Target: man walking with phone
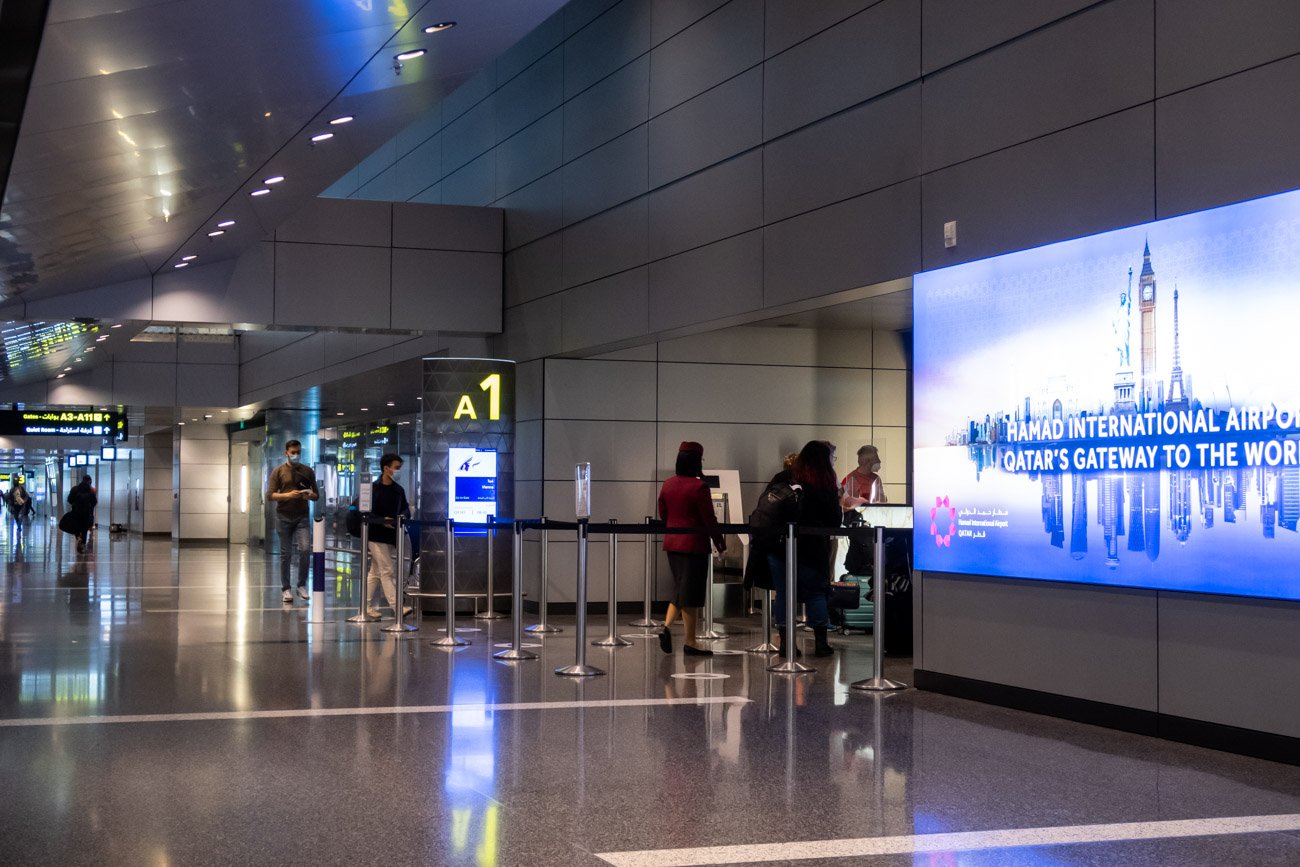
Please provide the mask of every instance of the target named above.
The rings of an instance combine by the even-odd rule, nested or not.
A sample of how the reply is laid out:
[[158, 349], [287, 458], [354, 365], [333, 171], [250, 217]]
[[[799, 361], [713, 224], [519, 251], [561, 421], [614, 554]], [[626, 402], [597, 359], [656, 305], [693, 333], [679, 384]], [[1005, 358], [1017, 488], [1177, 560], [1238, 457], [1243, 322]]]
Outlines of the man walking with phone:
[[286, 461], [272, 472], [268, 484], [267, 497], [276, 503], [276, 526], [280, 542], [282, 599], [285, 604], [294, 604], [290, 574], [291, 554], [296, 547], [298, 566], [297, 594], [306, 601], [310, 598], [306, 585], [311, 553], [310, 502], [318, 500], [319, 494], [314, 471], [301, 463], [301, 443], [295, 439], [287, 442], [285, 448]]

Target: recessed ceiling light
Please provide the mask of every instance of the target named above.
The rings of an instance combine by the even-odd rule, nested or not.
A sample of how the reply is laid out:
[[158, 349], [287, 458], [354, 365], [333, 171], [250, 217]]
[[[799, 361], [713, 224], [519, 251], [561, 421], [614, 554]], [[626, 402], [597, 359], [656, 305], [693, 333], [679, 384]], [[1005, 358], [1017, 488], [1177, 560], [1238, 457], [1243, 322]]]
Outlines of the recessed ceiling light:
[[[185, 256], [180, 260], [185, 263], [192, 261], [198, 257], [193, 254]], [[111, 327], [120, 327], [120, 325], [115, 325]]]
[[227, 413], [230, 411], [226, 409], [222, 409], [221, 412], [223, 413]]
[[105, 341], [109, 339], [108, 335], [104, 335], [96, 338], [96, 342], [101, 342]]
[[446, 21], [425, 27], [423, 30], [424, 33], [429, 34], [440, 32], [456, 26], [456, 21]]
[[83, 352], [90, 352], [94, 351], [95, 347], [91, 346], [88, 346], [83, 349]]
[[234, 226], [237, 222], [234, 220], [225, 220], [217, 223], [217, 228], [228, 228]]
[[272, 112], [271, 111], [267, 111], [264, 113], [264, 117], [268, 118], [272, 116]]
[[60, 373], [55, 377], [60, 379], [65, 377], [67, 373]]
[[367, 407], [361, 407], [360, 410], [364, 412], [369, 411], [369, 408]]
[[336, 413], [337, 416], [342, 416], [345, 414], [341, 411]]
[[329, 125], [340, 125], [352, 122], [355, 118], [350, 115], [345, 115], [330, 120]]
[[251, 196], [256, 197], [265, 195], [269, 194], [271, 190], [267, 188], [263, 188], [252, 191], [250, 194]]
[[264, 179], [264, 184], [268, 185], [268, 186], [277, 184], [282, 182], [285, 180], [284, 176], [275, 175]]
[[403, 52], [395, 55], [395, 60], [400, 61], [412, 60], [422, 56], [427, 53], [426, 49], [421, 48]]
[[66, 372], [70, 372], [72, 369], [72, 367], [68, 366], [70, 367], [65, 367], [64, 370]]
[[160, 189], [160, 195], [165, 197], [169, 197], [173, 194], [168, 190], [164, 189]]
[[122, 327], [122, 323], [111, 324], [110, 328], [117, 329], [115, 328], [120, 328]]
[[395, 402], [391, 401], [390, 401], [385, 404], [389, 407], [393, 407], [395, 406]]
[[183, 268], [188, 267], [190, 263], [187, 260], [174, 264], [174, 268], [179, 269]]
[[327, 132], [314, 135], [310, 139], [314, 143], [325, 141], [334, 137], [333, 133]]
[[217, 237], [225, 234], [225, 231], [219, 229], [207, 233], [208, 237]]
[[180, 426], [184, 426], [186, 423], [182, 421], [181, 421], [177, 423]]
[[80, 357], [75, 357], [74, 362], [78, 363], [82, 362], [83, 359]]

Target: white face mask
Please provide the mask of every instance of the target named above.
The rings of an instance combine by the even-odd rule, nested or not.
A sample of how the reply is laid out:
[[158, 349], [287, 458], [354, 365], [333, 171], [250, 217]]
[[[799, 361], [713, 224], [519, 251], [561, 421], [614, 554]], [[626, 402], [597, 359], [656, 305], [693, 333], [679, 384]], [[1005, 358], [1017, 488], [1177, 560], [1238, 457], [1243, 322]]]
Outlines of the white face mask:
[[872, 473], [879, 473], [882, 465], [879, 461], [872, 463], [870, 468]]
[[288, 454], [287, 459], [289, 463], [295, 465], [299, 464], [301, 458], [301, 454]]

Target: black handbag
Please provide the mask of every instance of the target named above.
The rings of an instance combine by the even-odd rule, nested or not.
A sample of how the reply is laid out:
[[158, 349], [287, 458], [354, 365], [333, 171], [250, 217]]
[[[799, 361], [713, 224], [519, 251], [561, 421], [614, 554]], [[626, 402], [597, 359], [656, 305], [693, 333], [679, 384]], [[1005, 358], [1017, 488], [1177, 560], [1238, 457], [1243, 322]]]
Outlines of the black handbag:
[[829, 602], [832, 607], [848, 610], [853, 610], [859, 608], [861, 603], [861, 589], [858, 581], [831, 581], [830, 586], [830, 597]]
[[68, 511], [63, 514], [58, 523], [59, 530], [74, 535], [79, 535], [82, 531], [80, 523], [72, 511]]
[[762, 590], [774, 590], [773, 578], [768, 561], [766, 547], [751, 540], [743, 578], [743, 585], [746, 589], [755, 588]]

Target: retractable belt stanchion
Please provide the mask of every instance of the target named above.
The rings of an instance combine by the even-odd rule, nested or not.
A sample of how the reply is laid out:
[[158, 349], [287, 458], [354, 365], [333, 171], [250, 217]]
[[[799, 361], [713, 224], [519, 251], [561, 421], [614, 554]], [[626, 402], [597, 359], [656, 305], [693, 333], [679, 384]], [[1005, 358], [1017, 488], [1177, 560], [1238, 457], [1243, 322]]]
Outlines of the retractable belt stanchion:
[[[660, 627], [663, 623], [653, 620], [651, 611], [653, 587], [653, 576], [655, 560], [653, 546], [654, 534], [648, 531], [645, 536], [644, 596], [642, 619], [630, 623], [632, 627], [646, 628]], [[653, 521], [648, 515], [645, 519], [645, 523], [649, 528]]]
[[311, 574], [312, 582], [312, 590], [309, 621], [314, 622], [325, 622], [325, 531], [323, 517], [317, 516], [313, 523], [313, 554]]
[[370, 617], [368, 596], [369, 524], [370, 516], [369, 512], [361, 512], [360, 561], [359, 571], [360, 579], [358, 594], [358, 613], [347, 619], [349, 623], [361, 624], [373, 622], [379, 618]]
[[383, 632], [400, 634], [419, 630], [416, 625], [404, 623], [404, 616], [405, 601], [404, 596], [406, 557], [406, 534], [403, 517], [399, 515], [396, 520], [396, 541], [395, 562], [393, 572], [396, 596], [394, 608], [395, 622], [388, 626], [382, 628]]
[[504, 619], [505, 615], [501, 614], [495, 610], [494, 571], [494, 547], [496, 530], [495, 525], [496, 520], [494, 516], [488, 516], [487, 521], [488, 527], [486, 531], [487, 545], [487, 576], [486, 587], [487, 599], [486, 610], [475, 617], [476, 620], [493, 620]]
[[[608, 616], [608, 633], [606, 637], [592, 642], [593, 646], [610, 647], [618, 647], [627, 646], [632, 643], [616, 635], [617, 623], [617, 570], [618, 566], [617, 545], [617, 534], [611, 529], [609, 536], [609, 571], [607, 600]], [[608, 520], [612, 529], [617, 524], [616, 520], [612, 518]]]
[[710, 539], [707, 566], [706, 596], [702, 622], [697, 629], [697, 639], [714, 640], [725, 638], [723, 634], [716, 630], [713, 616], [714, 576], [714, 564], [716, 555]]
[[446, 541], [446, 635], [431, 642], [434, 646], [452, 647], [465, 646], [471, 643], [457, 636], [455, 630], [455, 547], [454, 520], [448, 518], [445, 523]]
[[540, 579], [539, 594], [539, 608], [540, 618], [539, 623], [527, 627], [526, 631], [535, 634], [545, 634], [562, 632], [560, 628], [548, 624], [548, 591], [549, 585], [548, 552], [549, 531], [546, 526], [547, 518], [542, 516], [541, 521]]
[[905, 684], [886, 679], [883, 670], [884, 640], [884, 600], [885, 596], [884, 527], [876, 526], [875, 531], [872, 584], [873, 594], [873, 677], [849, 684], [853, 689], [877, 692], [898, 690], [908, 688]]
[[576, 648], [575, 663], [571, 665], [555, 669], [556, 675], [580, 677], [605, 674], [603, 670], [586, 664], [586, 635], [588, 552], [588, 520], [581, 517], [578, 521], [577, 542], [577, 567], [575, 644]]
[[797, 531], [795, 523], [787, 523], [786, 540], [785, 563], [786, 568], [785, 627], [783, 642], [784, 661], [770, 666], [766, 669], [772, 672], [798, 674], [812, 672], [813, 668], [795, 660], [796, 647], [794, 622], [797, 588], [797, 559], [796, 555]]
[[517, 520], [513, 522], [512, 551], [512, 644], [510, 649], [500, 651], [492, 655], [497, 659], [511, 661], [537, 659], [538, 655], [522, 648], [523, 548], [523, 522]]
[[779, 649], [771, 642], [771, 610], [774, 596], [771, 590], [762, 590], [762, 639], [760, 643], [746, 649], [750, 653], [770, 653], [775, 652]]

